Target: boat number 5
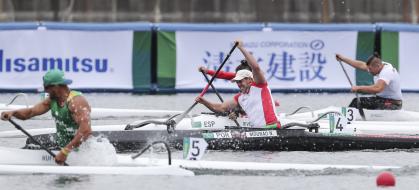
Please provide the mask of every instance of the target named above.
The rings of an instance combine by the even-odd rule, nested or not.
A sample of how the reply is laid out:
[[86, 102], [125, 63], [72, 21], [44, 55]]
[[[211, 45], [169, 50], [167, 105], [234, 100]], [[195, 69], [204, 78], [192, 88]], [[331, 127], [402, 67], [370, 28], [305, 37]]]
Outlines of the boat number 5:
[[[195, 140], [192, 141], [191, 150], [191, 154], [194, 158], [195, 157], [199, 156], [200, 153], [200, 149], [198, 145], [199, 145], [199, 141]], [[194, 151], [195, 150], [197, 151]]]
[[185, 137], [183, 143], [183, 158], [189, 160], [199, 160], [203, 156], [208, 145], [204, 138], [195, 138]]

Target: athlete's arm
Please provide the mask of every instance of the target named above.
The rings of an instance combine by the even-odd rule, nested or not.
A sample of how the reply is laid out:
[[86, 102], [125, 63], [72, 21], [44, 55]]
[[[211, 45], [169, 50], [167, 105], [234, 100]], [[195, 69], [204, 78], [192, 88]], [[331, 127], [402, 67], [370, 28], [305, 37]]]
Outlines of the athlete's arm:
[[75, 96], [69, 103], [69, 109], [72, 114], [73, 120], [77, 123], [79, 127], [75, 134], [74, 138], [56, 155], [55, 159], [56, 163], [61, 165], [66, 161], [68, 153], [74, 148], [78, 147], [81, 143], [89, 137], [92, 131], [91, 130], [90, 115], [91, 109], [85, 98], [82, 96]]
[[339, 54], [336, 54], [336, 58], [338, 61], [342, 61], [350, 65], [355, 68], [366, 71], [368, 71], [368, 68], [365, 62], [357, 60], [353, 60], [349, 58], [343, 56]]
[[[220, 70], [216, 77], [217, 78], [228, 80], [230, 80], [234, 78], [235, 77], [235, 73], [233, 72], [228, 72], [222, 71]], [[216, 71], [208, 69], [204, 67], [200, 67], [199, 70], [201, 72], [203, 72], [212, 76], [214, 76]]]
[[47, 112], [50, 108], [50, 99], [48, 98], [44, 100], [33, 106], [34, 107], [19, 109], [18, 110], [6, 111], [2, 112], [1, 117], [2, 120], [8, 120], [13, 116], [19, 119], [24, 120], [31, 118], [35, 116], [41, 115]]
[[353, 92], [361, 92], [365, 93], [374, 94], [382, 92], [386, 86], [386, 82], [385, 84], [384, 80], [379, 79], [374, 85], [366, 86], [353, 86], [352, 89]]
[[77, 96], [73, 98], [73, 99], [69, 104], [69, 109], [72, 114], [73, 120], [77, 123], [79, 127], [74, 137], [66, 147], [70, 150], [80, 145], [82, 141], [86, 140], [90, 135], [92, 131], [91, 129], [91, 125], [90, 121], [91, 121], [90, 115], [91, 109], [86, 99], [82, 96]]
[[256, 60], [243, 46], [243, 42], [241, 41], [235, 41], [239, 43], [237, 47], [238, 47], [245, 57], [249, 65], [252, 69], [253, 77], [256, 84], [265, 84], [266, 82], [266, 80], [262, 71]]
[[226, 101], [222, 103], [214, 103], [210, 102], [204, 98], [200, 96], [199, 95], [196, 99], [197, 102], [202, 104], [206, 106], [209, 109], [214, 112], [226, 112], [231, 110], [236, 107], [238, 105], [236, 101], [232, 100]]

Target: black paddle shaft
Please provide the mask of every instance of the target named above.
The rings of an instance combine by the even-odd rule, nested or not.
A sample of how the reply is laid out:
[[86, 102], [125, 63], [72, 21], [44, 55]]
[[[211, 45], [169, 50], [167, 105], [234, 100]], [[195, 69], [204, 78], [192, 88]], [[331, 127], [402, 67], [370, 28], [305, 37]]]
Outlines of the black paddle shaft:
[[[53, 152], [44, 146], [31, 135], [24, 129], [18, 124], [11, 119], [9, 119], [9, 122], [12, 123], [15, 127], [16, 128], [21, 131], [27, 136], [35, 143], [41, 147], [43, 149], [49, 154], [53, 157], [55, 158], [56, 156]], [[64, 164], [65, 166], [69, 166], [68, 165], [65, 161]]]
[[[221, 96], [217, 90], [212, 83], [211, 85], [210, 85], [212, 89], [213, 89], [217, 96], [220, 100], [222, 102], [224, 102], [223, 98]], [[206, 74], [202, 71], [201, 72], [208, 83], [209, 83], [210, 80]]]
[[[211, 86], [214, 91], [222, 103], [223, 102], [225, 101], [223, 99], [216, 89], [212, 83]], [[204, 72], [201, 72], [207, 81], [208, 82], [209, 82], [209, 78], [207, 76]], [[238, 128], [239, 126], [240, 128], [240, 125], [236, 119], [233, 119], [233, 120]]]
[[[366, 120], [365, 115], [365, 114], [362, 107], [361, 106], [361, 102], [359, 97], [358, 92], [355, 92], [355, 93], [357, 100], [357, 107], [361, 116], [364, 121]], [[352, 88], [353, 86], [353, 84], [349, 77], [349, 76], [341, 61], [339, 60], [340, 65], [342, 69], [343, 70], [346, 77], [351, 86]]]

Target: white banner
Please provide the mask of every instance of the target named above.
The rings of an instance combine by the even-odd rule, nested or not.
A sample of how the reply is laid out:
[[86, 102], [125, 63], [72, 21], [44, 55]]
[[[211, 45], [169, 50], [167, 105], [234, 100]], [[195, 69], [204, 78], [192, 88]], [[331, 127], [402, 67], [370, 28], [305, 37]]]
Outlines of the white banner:
[[[198, 66], [205, 66], [211, 69], [217, 69], [232, 46], [232, 42], [237, 39], [241, 39], [245, 43], [245, 47], [254, 55], [264, 72], [271, 89], [317, 89], [351, 88], [339, 64], [334, 57], [337, 52], [351, 58], [356, 58], [357, 31], [333, 31], [323, 32], [301, 31], [283, 31], [261, 32], [252, 31], [244, 32], [186, 32], [178, 31], [176, 34], [176, 50], [177, 54], [176, 77], [176, 89], [201, 89], [205, 86], [206, 82], [201, 73], [198, 72]], [[223, 68], [224, 71], [234, 71], [240, 60], [245, 58], [237, 48]], [[237, 85], [225, 80], [216, 80], [214, 84], [216, 88], [233, 89], [237, 89]], [[352, 81], [355, 81], [355, 71], [352, 67], [345, 65], [346, 69]]]
[[132, 74], [132, 51], [133, 31], [64, 31], [36, 30], [34, 31], [0, 31], [0, 88], [7, 89], [37, 89], [42, 87], [42, 76], [49, 70], [53, 68], [58, 68], [64, 71], [66, 78], [73, 79], [73, 84], [70, 85], [71, 88], [86, 88], [93, 89], [97, 88], [114, 89], [133, 89]]
[[417, 80], [417, 76], [419, 69], [419, 65], [416, 60], [419, 60], [419, 55], [417, 51], [419, 46], [419, 33], [415, 32], [399, 32], [399, 71], [401, 82], [400, 82], [402, 90], [419, 90], [419, 81]]

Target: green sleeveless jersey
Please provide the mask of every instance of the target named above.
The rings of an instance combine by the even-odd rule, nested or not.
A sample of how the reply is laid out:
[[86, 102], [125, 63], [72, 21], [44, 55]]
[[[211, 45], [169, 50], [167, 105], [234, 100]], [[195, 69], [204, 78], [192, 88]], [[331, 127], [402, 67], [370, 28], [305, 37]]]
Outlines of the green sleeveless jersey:
[[77, 123], [74, 120], [68, 107], [69, 102], [75, 97], [81, 95], [81, 92], [75, 91], [70, 91], [70, 93], [63, 107], [60, 106], [56, 100], [51, 100], [50, 108], [52, 116], [54, 119], [56, 125], [57, 137], [57, 144], [61, 147], [65, 147], [74, 137], [79, 127]]

